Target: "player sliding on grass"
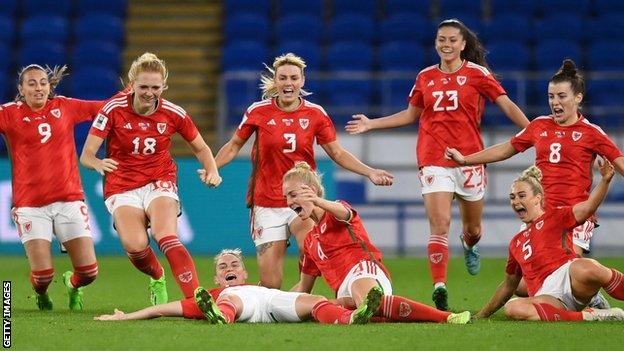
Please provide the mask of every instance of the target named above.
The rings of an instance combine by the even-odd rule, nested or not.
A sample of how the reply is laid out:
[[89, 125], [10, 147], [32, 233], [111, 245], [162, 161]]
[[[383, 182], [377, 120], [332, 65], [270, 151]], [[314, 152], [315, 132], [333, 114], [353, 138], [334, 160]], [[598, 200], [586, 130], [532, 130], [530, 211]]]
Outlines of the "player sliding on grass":
[[[195, 299], [192, 298], [149, 307], [132, 313], [125, 313], [115, 308], [114, 315], [102, 315], [93, 319], [105, 321], [120, 320], [150, 319], [164, 316], [194, 319], [205, 319], [214, 324], [241, 322], [253, 323], [300, 322], [313, 318], [322, 323], [357, 324], [366, 324], [379, 307], [381, 296], [381, 289], [371, 289], [358, 310], [354, 311], [329, 303], [325, 297], [302, 293], [288, 292], [252, 285], [246, 285], [247, 273], [239, 250], [229, 250], [225, 249], [215, 257], [215, 274], [214, 281], [220, 288], [207, 290], [199, 286], [195, 291]], [[318, 311], [322, 311], [319, 316]]]
[[[301, 274], [299, 282], [292, 291], [310, 292], [314, 285], [316, 277], [322, 275], [328, 284], [334, 291], [339, 302], [344, 306], [362, 308], [371, 292], [378, 288], [383, 294], [378, 314], [389, 321], [400, 322], [432, 322], [462, 324], [469, 322], [471, 313], [467, 311], [457, 314], [438, 310], [432, 307], [398, 296], [392, 295], [392, 288], [388, 272], [382, 263], [382, 254], [372, 243], [357, 212], [345, 201], [329, 201], [323, 198], [324, 190], [320, 177], [306, 162], [300, 162], [284, 175], [283, 190], [287, 205], [299, 214], [288, 226], [292, 234], [298, 237], [305, 237], [304, 251], [300, 265]], [[323, 302], [315, 307], [316, 316], [322, 315]]]
[[[599, 309], [583, 309], [602, 287], [608, 294], [617, 299], [624, 300], [624, 278], [621, 272], [604, 266], [595, 260], [586, 258], [578, 258], [572, 247], [572, 237], [570, 230], [591, 217], [605, 197], [614, 172], [613, 166], [606, 160], [599, 163], [602, 178], [586, 200], [573, 206], [563, 206], [544, 209], [544, 193], [541, 183], [541, 171], [533, 165], [512, 183], [510, 195], [511, 206], [521, 220], [525, 223], [527, 228], [521, 231], [511, 240], [505, 278], [490, 300], [476, 316], [481, 317], [488, 317], [504, 305], [507, 317], [518, 320], [567, 321], [581, 321], [624, 320], [624, 312], [621, 308]], [[529, 297], [509, 300], [523, 276], [526, 282]]]

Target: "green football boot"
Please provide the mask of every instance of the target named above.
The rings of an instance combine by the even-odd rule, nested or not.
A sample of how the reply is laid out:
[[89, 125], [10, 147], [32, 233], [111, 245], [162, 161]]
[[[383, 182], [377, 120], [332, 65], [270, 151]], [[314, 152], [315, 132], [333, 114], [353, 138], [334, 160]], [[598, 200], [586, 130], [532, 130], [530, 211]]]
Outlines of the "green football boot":
[[211, 324], [227, 324], [227, 320], [219, 309], [209, 292], [203, 287], [196, 288], [194, 293], [195, 297], [195, 301], [197, 305], [204, 315], [207, 321]]
[[66, 287], [69, 298], [69, 307], [71, 311], [83, 311], [83, 287], [75, 288], [71, 285], [70, 279], [73, 272], [67, 270], [62, 276], [63, 282]]
[[352, 312], [351, 317], [350, 324], [367, 324], [370, 320], [377, 312], [379, 309], [383, 295], [383, 289], [379, 286], [375, 286], [369, 290], [365, 299], [360, 305], [357, 309]]

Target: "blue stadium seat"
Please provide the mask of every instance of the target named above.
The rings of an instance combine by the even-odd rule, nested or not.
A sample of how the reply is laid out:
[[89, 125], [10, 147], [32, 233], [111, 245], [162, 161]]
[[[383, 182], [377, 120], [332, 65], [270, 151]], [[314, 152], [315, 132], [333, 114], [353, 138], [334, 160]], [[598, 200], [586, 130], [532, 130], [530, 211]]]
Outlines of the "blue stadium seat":
[[533, 35], [532, 23], [529, 18], [510, 14], [503, 14], [492, 18], [487, 22], [485, 22], [482, 28], [483, 33], [481, 37], [485, 42], [504, 41], [511, 41], [520, 42], [527, 44], [532, 39]]
[[25, 19], [22, 23], [21, 28], [20, 38], [23, 43], [35, 40], [46, 40], [53, 41], [64, 44], [67, 43], [69, 36], [69, 23], [66, 18], [57, 16], [37, 15]]
[[328, 80], [323, 82], [323, 89], [326, 93], [323, 106], [324, 105], [332, 117], [336, 126], [344, 126], [349, 119], [350, 121], [352, 113], [359, 109], [364, 110], [368, 110], [372, 102], [373, 92], [373, 84], [370, 80], [364, 79], [343, 79], [337, 78]]
[[290, 15], [282, 17], [278, 20], [275, 26], [275, 37], [277, 41], [284, 40], [293, 40], [310, 42], [317, 46], [321, 41], [321, 26], [322, 22], [315, 18], [307, 15]]
[[250, 14], [242, 14], [229, 17], [226, 21], [224, 30], [226, 42], [230, 43], [236, 41], [254, 40], [268, 43], [270, 37], [269, 22], [266, 16]]
[[88, 14], [103, 14], [112, 15], [121, 18], [125, 17], [126, 12], [128, 4], [128, 0], [106, 0], [102, 1], [86, 0], [76, 0], [76, 16], [82, 16]]
[[[0, 71], [0, 104], [2, 104], [9, 101], [9, 88], [10, 84], [7, 83], [10, 81], [4, 71]], [[2, 144], [3, 139], [0, 135], [0, 144]], [[1, 150], [2, 146], [0, 146]]]
[[432, 38], [434, 37], [437, 29], [437, 25], [442, 21], [449, 19], [458, 19], [471, 30], [477, 34], [481, 33], [482, 29], [483, 22], [480, 17], [470, 14], [459, 12], [452, 11], [442, 14], [440, 18], [435, 22], [434, 32], [432, 34]]
[[576, 43], [571, 41], [553, 40], [538, 43], [535, 48], [535, 57], [536, 69], [540, 71], [546, 71], [553, 75], [558, 70], [562, 63], [563, 59], [570, 58], [574, 60], [577, 65], [582, 65], [582, 60], [581, 47]]
[[337, 180], [336, 183], [336, 198], [346, 201], [352, 204], [362, 204], [366, 203], [366, 186], [364, 182], [360, 180]]
[[383, 43], [391, 41], [416, 41], [430, 45], [434, 38], [435, 28], [426, 18], [414, 13], [402, 13], [387, 17], [380, 25], [380, 43]]
[[67, 63], [66, 52], [65, 48], [60, 44], [56, 42], [44, 41], [31, 41], [24, 44], [20, 49], [18, 55], [18, 65], [21, 67], [31, 64], [38, 64], [43, 66], [48, 65], [51, 67], [58, 65], [63, 65]]
[[378, 10], [377, 4], [377, 0], [360, 0], [356, 1], [350, 0], [332, 0], [332, 11], [333, 17], [349, 14], [357, 14], [364, 15], [370, 18], [376, 18]]
[[12, 18], [3, 16], [5, 15], [0, 14], [0, 43], [8, 45], [14, 42], [15, 38], [15, 22]]
[[268, 18], [271, 6], [271, 0], [224, 0], [224, 6], [225, 14], [228, 18], [232, 16], [243, 14], [252, 14], [264, 16]]
[[488, 53], [487, 57], [487, 61], [495, 71], [521, 71], [528, 70], [529, 68], [531, 56], [527, 48], [523, 43], [508, 41], [499, 42], [489, 43], [487, 46]]
[[535, 29], [535, 38], [540, 41], [548, 40], [571, 41], [580, 42], [585, 36], [585, 21], [581, 16], [574, 14], [557, 14], [550, 17], [543, 18], [542, 20], [536, 22], [534, 29]]
[[380, 69], [383, 71], [398, 71], [417, 72], [424, 68], [425, 62], [425, 51], [422, 46], [418, 42], [402, 41], [393, 41], [382, 44], [379, 49], [379, 59]]
[[[543, 106], [545, 111], [549, 111], [547, 106], [548, 92], [549, 78], [540, 79], [534, 80], [529, 83], [529, 90], [530, 104], [537, 106]], [[552, 72], [547, 72], [551, 75], [557, 71], [554, 71], [559, 68], [551, 69]]]
[[586, 88], [588, 92], [588, 104], [593, 108], [601, 106], [617, 106], [624, 107], [624, 83], [617, 79], [588, 79]]
[[619, 1], [605, 0], [595, 0], [594, 5], [596, 13], [601, 14], [615, 13], [624, 14], [624, 2]]
[[411, 0], [384, 0], [384, 8], [386, 16], [388, 17], [399, 14], [406, 13], [416, 13], [424, 17], [429, 17], [431, 10], [431, 0], [421, 0], [417, 1]]
[[540, 0], [490, 0], [491, 12], [492, 19], [500, 15], [512, 15], [524, 18], [530, 18], [534, 16], [536, 4], [534, 4]]
[[608, 41], [600, 41], [592, 43], [588, 48], [586, 53], [588, 66], [591, 70], [612, 71], [620, 71], [624, 70], [624, 60], [622, 59], [624, 56], [624, 41], [618, 41], [610, 40]]
[[[11, 69], [11, 67], [13, 63], [13, 51], [10, 47], [9, 45], [6, 45], [1, 42], [0, 43], [0, 73], [7, 72], [10, 67]], [[0, 85], [3, 85], [6, 81], [0, 80]]]
[[228, 80], [225, 84], [226, 103], [230, 112], [227, 122], [228, 126], [237, 126], [241, 121], [243, 115], [248, 106], [252, 104], [252, 103], [261, 99], [261, 92], [258, 87], [258, 81], [240, 80]]
[[265, 43], [249, 41], [231, 43], [225, 46], [222, 61], [222, 69], [225, 71], [239, 71], [244, 70], [261, 71], [263, 68], [262, 63], [271, 64], [272, 60], [269, 61], [270, 58], [268, 49]]
[[100, 41], [105, 41], [113, 43], [119, 47], [123, 46], [125, 35], [124, 23], [121, 18], [112, 15], [104, 14], [88, 14], [79, 18], [78, 18], [74, 25], [74, 38], [77, 42]]
[[483, 17], [482, 16], [482, 10], [481, 1], [450, 0], [439, 0], [440, 12], [440, 17], [444, 19], [449, 17], [445, 14], [451, 13], [455, 13], [462, 14], [479, 18]]
[[72, 97], [84, 99], [93, 99], [102, 100], [110, 97], [120, 90], [120, 84], [117, 72], [108, 69], [97, 67], [82, 67], [68, 75], [70, 86], [69, 93]]
[[304, 59], [306, 63], [306, 71], [317, 71], [321, 69], [323, 56], [321, 48], [317, 44], [303, 41], [287, 41], [278, 44], [276, 56], [291, 52]]
[[2, 3], [2, 12], [0, 16], [5, 16], [10, 18], [14, 18], [18, 15], [18, 11], [19, 5], [21, 2], [21, 0], [3, 0]]
[[333, 21], [328, 26], [326, 34], [328, 43], [334, 43], [342, 41], [362, 41], [370, 43], [375, 42], [376, 32], [374, 21], [369, 17], [358, 14], [351, 14], [347, 15], [341, 15], [334, 17]]
[[586, 28], [586, 38], [590, 44], [593, 40], [604, 40], [607, 38], [620, 41], [624, 40], [624, 13], [606, 13], [590, 20]]
[[318, 20], [322, 20], [323, 16], [323, 0], [311, 0], [301, 1], [283, 0], [279, 0], [278, 5], [278, 13], [280, 17], [295, 15], [305, 15], [311, 18]]
[[108, 42], [92, 41], [78, 43], [74, 48], [71, 58], [72, 66], [74, 69], [78, 69], [82, 67], [95, 66], [109, 69], [116, 72], [119, 72], [121, 68], [121, 59], [120, 52], [117, 46]]
[[575, 14], [579, 16], [586, 17], [591, 13], [591, 7], [590, 0], [550, 0], [546, 1], [536, 1], [536, 11], [538, 16], [548, 16], [554, 13], [556, 17], [562, 14]]
[[329, 46], [326, 57], [327, 67], [333, 71], [369, 71], [373, 69], [374, 56], [373, 55], [373, 49], [369, 44], [362, 42], [341, 42]]
[[381, 97], [381, 102], [383, 109], [391, 111], [396, 111], [404, 109], [408, 105], [407, 98], [414, 84], [415, 76], [413, 78], [384, 79], [379, 85], [379, 93]]
[[[50, 15], [64, 17], [68, 17], [71, 13], [73, 2], [72, 0], [56, 0], [52, 1], [48, 0], [23, 0], [23, 12], [29, 16], [38, 15]], [[4, 1], [3, 6], [4, 8]]]

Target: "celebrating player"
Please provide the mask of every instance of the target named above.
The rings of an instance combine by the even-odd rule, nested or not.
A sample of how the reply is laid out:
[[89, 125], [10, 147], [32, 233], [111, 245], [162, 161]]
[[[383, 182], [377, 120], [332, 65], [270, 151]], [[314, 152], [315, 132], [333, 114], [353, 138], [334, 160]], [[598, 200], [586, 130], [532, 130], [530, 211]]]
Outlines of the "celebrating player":
[[215, 258], [215, 272], [214, 281], [219, 287], [208, 291], [201, 287], [196, 290], [195, 297], [160, 305], [153, 306], [131, 313], [124, 313], [116, 308], [113, 315], [102, 315], [93, 319], [105, 321], [147, 319], [164, 316], [181, 317], [192, 319], [205, 319], [214, 324], [241, 322], [253, 323], [298, 322], [308, 320], [313, 317], [321, 323], [337, 324], [363, 324], [368, 322], [374, 312], [378, 309], [381, 296], [377, 290], [372, 290], [362, 308], [352, 311], [328, 302], [325, 297], [302, 293], [288, 292], [252, 285], [245, 285], [248, 275], [239, 250], [226, 249], [221, 251]]
[[[233, 159], [251, 136], [255, 133], [256, 137], [251, 156], [253, 168], [249, 183], [247, 205], [250, 209], [251, 234], [256, 247], [260, 278], [260, 284], [267, 287], [278, 288], [282, 285], [283, 265], [288, 238], [287, 225], [296, 214], [288, 207], [281, 193], [281, 178], [297, 161], [304, 161], [316, 168], [313, 145], [315, 140], [336, 163], [346, 169], [367, 177], [376, 185], [391, 185], [394, 177], [385, 171], [368, 167], [343, 148], [337, 139], [335, 130], [330, 118], [321, 106], [306, 101], [302, 96], [309, 95], [303, 88], [305, 80], [304, 73], [305, 63], [303, 59], [291, 53], [275, 58], [269, 76], [262, 76], [263, 100], [252, 104], [247, 110], [240, 125], [230, 141], [223, 146], [215, 157], [218, 167], [224, 166]], [[300, 248], [303, 238], [296, 238]]]
[[483, 206], [483, 199], [486, 182], [485, 168], [481, 165], [457, 167], [456, 163], [443, 159], [444, 146], [452, 144], [465, 153], [477, 152], [483, 148], [480, 132], [480, 125], [486, 98], [494, 102], [518, 126], [525, 127], [529, 122], [520, 109], [514, 104], [489, 70], [485, 57], [485, 50], [476, 35], [461, 22], [454, 18], [439, 23], [434, 46], [440, 58], [440, 64], [426, 68], [419, 73], [409, 96], [409, 103], [407, 109], [383, 118], [371, 119], [362, 114], [354, 115], [345, 130], [351, 134], [363, 133], [370, 130], [397, 127], [412, 124], [419, 120], [419, 133], [417, 143], [417, 154], [423, 198], [429, 220], [430, 232], [428, 247], [429, 265], [434, 285], [433, 299], [438, 309], [448, 310], [448, 294], [446, 285], [448, 260], [448, 239], [451, 217], [451, 205], [453, 198], [457, 198], [464, 231], [460, 238], [464, 251], [465, 261], [469, 274], [476, 275], [480, 270], [480, 258], [477, 246], [482, 234], [481, 221]]
[[74, 310], [83, 310], [83, 287], [95, 280], [98, 269], [89, 222], [89, 216], [79, 175], [74, 137], [74, 126], [79, 123], [92, 120], [104, 102], [78, 100], [55, 95], [55, 88], [60, 82], [67, 67], [44, 68], [34, 63], [21, 69], [18, 78], [18, 94], [15, 101], [0, 106], [0, 133], [4, 134], [11, 154], [12, 169], [13, 219], [30, 264], [30, 280], [36, 295], [36, 305], [41, 310], [51, 310], [54, 304], [46, 291], [54, 276], [51, 252], [51, 243], [53, 235], [68, 251], [74, 271], [68, 271], [63, 274], [63, 282], [69, 294], [69, 309]]
[[[505, 279], [499, 286], [490, 300], [476, 316], [481, 317], [488, 317], [504, 305], [506, 316], [518, 320], [567, 321], [581, 321], [624, 320], [624, 312], [621, 308], [601, 309], [583, 309], [593, 296], [597, 294], [601, 287], [614, 298], [624, 300], [624, 277], [621, 272], [604, 266], [595, 260], [586, 258], [579, 258], [572, 248], [571, 230], [591, 217], [605, 197], [614, 172], [610, 161], [599, 162], [602, 179], [586, 200], [571, 206], [544, 208], [544, 191], [540, 183], [541, 175], [539, 168], [532, 166], [513, 182], [510, 193], [510, 203], [514, 211], [527, 227], [513, 237], [510, 243]], [[526, 282], [529, 297], [509, 300], [523, 276]]]
[[[162, 98], [161, 95], [166, 88], [168, 73], [163, 61], [151, 53], [145, 53], [133, 62], [128, 73], [130, 92], [108, 102], [100, 111], [92, 126], [80, 159], [82, 164], [105, 176], [104, 191], [106, 206], [112, 216], [123, 247], [135, 268], [150, 276], [149, 290], [152, 304], [160, 304], [168, 301], [163, 268], [150, 247], [147, 228], [151, 226], [151, 234], [170, 264], [174, 278], [187, 298], [192, 296], [199, 283], [194, 263], [190, 255], [177, 236], [177, 216], [180, 210], [176, 178], [176, 165], [169, 152], [172, 135], [178, 131], [187, 142], [204, 169], [198, 171], [201, 180], [209, 186], [218, 186], [221, 181], [211, 150], [206, 144], [190, 117], [182, 108]], [[97, 159], [96, 154], [104, 139], [108, 139], [106, 159]]]
[[345, 201], [329, 201], [324, 199], [324, 188], [318, 175], [308, 164], [301, 162], [285, 174], [283, 182], [283, 192], [288, 204], [298, 215], [289, 225], [291, 232], [298, 236], [305, 237], [303, 254], [300, 265], [300, 280], [292, 291], [311, 292], [317, 276], [323, 276], [340, 303], [344, 306], [360, 308], [371, 290], [378, 290], [382, 296], [379, 315], [390, 321], [401, 322], [430, 322], [464, 324], [470, 320], [470, 312], [466, 311], [458, 314], [438, 310], [432, 307], [393, 294], [388, 272], [382, 262], [382, 255], [378, 248], [373, 245], [358, 213]]

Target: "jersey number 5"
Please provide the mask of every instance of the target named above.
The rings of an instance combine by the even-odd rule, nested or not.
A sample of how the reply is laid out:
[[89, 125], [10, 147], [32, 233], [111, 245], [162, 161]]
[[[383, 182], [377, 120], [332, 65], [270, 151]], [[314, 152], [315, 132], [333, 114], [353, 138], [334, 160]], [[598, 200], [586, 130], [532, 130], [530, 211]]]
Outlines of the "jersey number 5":
[[[432, 94], [436, 99], [433, 107], [433, 111], [452, 111], [458, 109], [458, 92], [455, 90], [451, 90], [447, 91], [433, 91]], [[447, 96], [448, 100], [453, 105], [447, 106], [440, 106], [441, 103], [445, 95]]]
[[523, 244], [522, 249], [523, 253], [524, 251], [524, 260], [526, 261], [532, 254], [532, 248], [530, 244], [530, 240], [528, 240]]

